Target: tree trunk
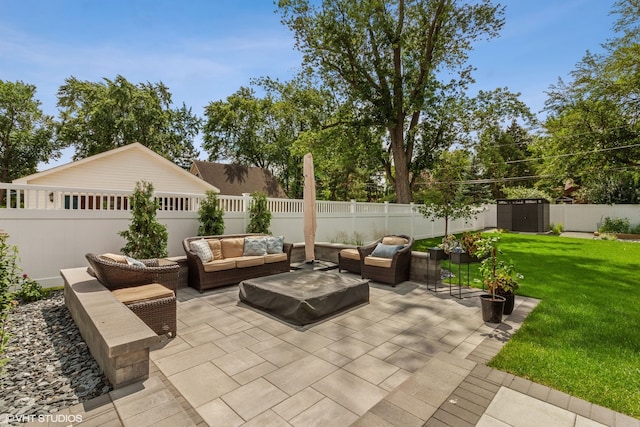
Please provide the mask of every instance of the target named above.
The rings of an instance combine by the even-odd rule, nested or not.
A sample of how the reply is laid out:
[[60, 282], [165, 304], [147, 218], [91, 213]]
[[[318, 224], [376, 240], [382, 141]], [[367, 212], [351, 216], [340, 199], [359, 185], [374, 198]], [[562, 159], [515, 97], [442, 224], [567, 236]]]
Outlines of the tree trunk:
[[395, 187], [397, 203], [407, 204], [412, 202], [412, 195], [409, 182], [409, 160], [404, 145], [403, 120], [394, 129], [390, 129], [391, 145], [394, 165], [395, 167]]

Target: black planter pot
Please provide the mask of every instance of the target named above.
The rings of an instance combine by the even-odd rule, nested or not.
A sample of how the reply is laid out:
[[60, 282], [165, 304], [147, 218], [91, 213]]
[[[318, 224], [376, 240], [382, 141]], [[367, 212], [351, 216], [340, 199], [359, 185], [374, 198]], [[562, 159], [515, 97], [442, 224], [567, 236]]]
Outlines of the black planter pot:
[[503, 297], [496, 294], [494, 299], [491, 294], [484, 294], [480, 296], [482, 311], [482, 317], [484, 322], [493, 323], [501, 323], [506, 299]]
[[508, 315], [512, 313], [514, 308], [515, 298], [515, 294], [512, 292], [508, 293], [501, 293], [500, 296], [504, 297], [506, 300], [504, 305], [503, 314]]

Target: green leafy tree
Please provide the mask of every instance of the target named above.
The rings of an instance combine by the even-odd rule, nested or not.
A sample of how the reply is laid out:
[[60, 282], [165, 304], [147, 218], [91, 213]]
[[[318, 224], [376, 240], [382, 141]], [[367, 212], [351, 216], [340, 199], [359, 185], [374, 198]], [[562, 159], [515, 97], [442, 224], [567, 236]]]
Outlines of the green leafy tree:
[[261, 192], [254, 192], [252, 195], [252, 199], [249, 208], [249, 223], [246, 231], [249, 233], [271, 234], [270, 227], [270, 223], [272, 215], [268, 208], [267, 198], [265, 194]]
[[[548, 186], [560, 185], [569, 177], [588, 194], [588, 187], [597, 187], [600, 195], [593, 199], [631, 200], [635, 198], [633, 186], [625, 186], [625, 182], [639, 181], [637, 169], [640, 164], [640, 106], [637, 99], [640, 95], [640, 68], [637, 61], [640, 56], [640, 31], [638, 23], [640, 11], [636, 0], [618, 0], [612, 11], [619, 16], [614, 28], [618, 36], [602, 45], [605, 53], [597, 54], [587, 52], [572, 73], [572, 81], [566, 83], [561, 80], [550, 89], [547, 107], [550, 113], [545, 123], [547, 137], [539, 140], [535, 145], [536, 154], [544, 160], [539, 172], [547, 177]], [[625, 188], [627, 194], [602, 194], [601, 190], [612, 183], [616, 193]], [[611, 182], [612, 177], [616, 177], [616, 182]]]
[[132, 220], [131, 218], [129, 229], [118, 233], [122, 237], [126, 240], [126, 245], [120, 250], [125, 254], [138, 259], [146, 259], [166, 257], [167, 255], [168, 234], [166, 225], [161, 224], [157, 221], [156, 216], [159, 205], [158, 200], [154, 198], [153, 193], [154, 189], [152, 183], [141, 181], [136, 184], [134, 192], [130, 198], [130, 202], [132, 207]]
[[486, 0], [470, 2], [443, 0], [410, 1], [402, 0], [387, 1], [327, 0], [319, 4], [306, 0], [280, 0], [278, 4], [283, 16], [282, 21], [294, 32], [297, 49], [303, 53], [304, 65], [314, 69], [327, 87], [353, 109], [352, 117], [360, 117], [367, 120], [370, 126], [385, 132], [386, 140], [375, 142], [388, 148], [388, 155], [382, 158], [388, 181], [393, 185], [399, 203], [411, 202], [411, 173], [417, 169], [413, 162], [426, 162], [431, 151], [440, 149], [441, 137], [437, 129], [448, 130], [446, 120], [452, 120], [446, 107], [450, 104], [459, 105], [465, 88], [471, 80], [472, 67], [465, 65], [468, 58], [467, 53], [479, 39], [495, 37], [503, 25], [503, 8]]
[[[231, 159], [236, 163], [265, 168], [275, 175], [288, 195], [294, 198], [302, 196], [302, 156], [308, 152], [313, 152], [318, 182], [318, 197], [339, 200], [366, 198], [366, 185], [379, 170], [381, 150], [371, 149], [372, 141], [380, 141], [380, 134], [367, 125], [355, 123], [352, 117], [347, 116], [352, 110], [342, 107], [327, 90], [313, 86], [308, 76], [301, 74], [291, 81], [283, 83], [267, 78], [255, 79], [251, 88], [242, 88], [225, 100], [210, 103], [205, 110], [206, 119], [203, 148], [209, 155], [209, 160]], [[263, 97], [257, 97], [255, 88], [265, 93]]]
[[521, 126], [514, 120], [507, 129], [497, 128], [491, 128], [481, 134], [476, 153], [478, 159], [482, 166], [481, 178], [491, 180], [491, 192], [494, 198], [501, 198], [504, 193], [504, 187], [509, 187], [522, 185], [522, 181], [531, 182], [532, 178], [536, 173], [534, 168], [535, 164], [529, 160], [531, 156], [528, 150], [528, 146], [533, 141], [533, 137]]
[[470, 191], [470, 185], [464, 182], [469, 179], [470, 163], [470, 153], [465, 150], [457, 150], [452, 152], [446, 151], [442, 154], [437, 168], [433, 171], [432, 182], [429, 189], [423, 195], [425, 204], [419, 208], [419, 212], [427, 218], [432, 219], [441, 218], [445, 220], [445, 238], [449, 233], [449, 221], [462, 218], [469, 219], [474, 217], [479, 206], [483, 200], [474, 198]]
[[54, 138], [54, 123], [52, 117], [44, 114], [40, 108], [41, 102], [35, 99], [36, 87], [22, 82], [9, 82], [0, 80], [0, 182], [7, 182], [36, 172], [38, 163], [45, 162], [60, 156], [61, 145]]
[[217, 235], [223, 234], [225, 229], [223, 216], [224, 212], [221, 206], [217, 195], [214, 191], [208, 190], [205, 194], [206, 198], [201, 201], [199, 211], [199, 222], [198, 235], [202, 236]]
[[198, 154], [193, 145], [193, 140], [199, 131], [201, 120], [191, 113], [191, 109], [184, 104], [178, 108], [172, 108], [171, 92], [164, 84], [141, 83], [136, 86], [119, 75], [113, 81], [105, 78], [103, 82], [82, 81], [72, 77], [65, 80], [65, 84], [59, 88], [58, 94], [61, 122], [58, 129], [59, 138], [66, 144], [75, 146], [75, 159], [80, 159], [135, 142], [142, 144], [184, 168], [189, 168], [192, 158], [197, 158]]

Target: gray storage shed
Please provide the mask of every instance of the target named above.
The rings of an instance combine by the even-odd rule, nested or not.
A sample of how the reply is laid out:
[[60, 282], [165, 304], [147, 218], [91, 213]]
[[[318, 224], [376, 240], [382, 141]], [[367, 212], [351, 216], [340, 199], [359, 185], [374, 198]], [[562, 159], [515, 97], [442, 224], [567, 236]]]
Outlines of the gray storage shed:
[[537, 232], [541, 233], [549, 230], [550, 222], [550, 205], [548, 200], [541, 198], [536, 199], [497, 199], [497, 227], [504, 230], [527, 232]]

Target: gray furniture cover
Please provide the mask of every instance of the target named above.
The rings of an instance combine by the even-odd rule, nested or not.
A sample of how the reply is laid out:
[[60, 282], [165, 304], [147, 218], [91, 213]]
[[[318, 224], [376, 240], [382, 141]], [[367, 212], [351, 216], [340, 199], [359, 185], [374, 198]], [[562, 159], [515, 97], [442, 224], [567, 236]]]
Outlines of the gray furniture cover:
[[365, 279], [355, 278], [335, 273], [318, 271], [301, 270], [293, 272], [284, 273], [246, 280], [239, 284], [239, 296], [240, 300], [288, 322], [297, 325], [303, 325], [315, 322], [327, 317], [347, 308], [369, 302], [369, 281]]

